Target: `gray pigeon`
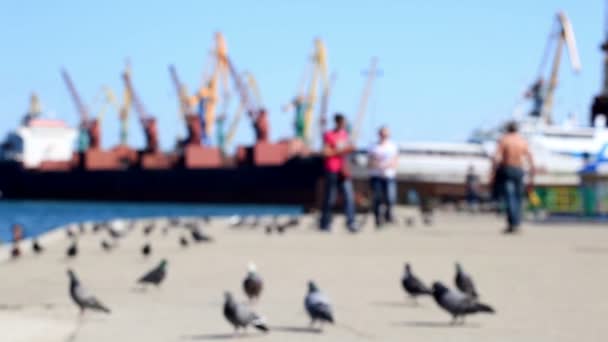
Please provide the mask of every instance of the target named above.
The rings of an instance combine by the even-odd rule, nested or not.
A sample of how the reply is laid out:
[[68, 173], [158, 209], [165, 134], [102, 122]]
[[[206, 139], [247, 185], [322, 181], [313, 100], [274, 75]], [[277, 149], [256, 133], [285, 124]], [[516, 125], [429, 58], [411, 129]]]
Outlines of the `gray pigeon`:
[[249, 300], [252, 301], [257, 300], [259, 297], [263, 288], [263, 283], [262, 279], [258, 274], [256, 270], [256, 265], [251, 261], [248, 266], [248, 272], [246, 277], [243, 282], [243, 288]]
[[225, 292], [225, 301], [223, 309], [223, 313], [225, 317], [233, 326], [237, 334], [240, 328], [246, 330], [247, 326], [251, 325], [261, 331], [266, 332], [269, 330], [264, 321], [264, 319], [254, 312], [244, 304], [237, 303], [230, 292]]
[[84, 287], [80, 283], [74, 272], [70, 269], [68, 269], [68, 275], [70, 279], [70, 283], [69, 287], [70, 295], [73, 300], [80, 310], [80, 314], [83, 315], [85, 310], [89, 309], [95, 311], [99, 311], [110, 314], [111, 311], [99, 301], [92, 294], [88, 293]]
[[416, 301], [416, 297], [423, 295], [432, 295], [432, 290], [429, 288], [420, 280], [413, 274], [409, 263], [405, 263], [405, 272], [403, 277], [401, 281], [403, 287], [407, 294]]
[[138, 283], [143, 285], [150, 284], [157, 286], [161, 284], [166, 276], [167, 259], [163, 259], [158, 266], [153, 269], [139, 279]]
[[440, 282], [435, 282], [433, 285], [433, 296], [437, 304], [452, 315], [453, 319], [451, 324], [455, 324], [458, 320], [458, 318], [462, 318], [462, 322], [463, 324], [465, 315], [477, 313], [495, 313], [494, 309], [489, 305], [480, 303], [475, 299], [459, 291], [449, 289]]
[[330, 303], [328, 298], [321, 292], [317, 286], [313, 281], [309, 281], [308, 286], [308, 292], [305, 298], [305, 307], [311, 319], [311, 326], [313, 326], [318, 320], [322, 326], [323, 321], [324, 322], [334, 323], [334, 319]]
[[454, 280], [457, 288], [462, 292], [474, 298], [478, 298], [478, 294], [472, 279], [470, 275], [463, 271], [462, 267], [459, 263], [455, 263], [456, 273]]

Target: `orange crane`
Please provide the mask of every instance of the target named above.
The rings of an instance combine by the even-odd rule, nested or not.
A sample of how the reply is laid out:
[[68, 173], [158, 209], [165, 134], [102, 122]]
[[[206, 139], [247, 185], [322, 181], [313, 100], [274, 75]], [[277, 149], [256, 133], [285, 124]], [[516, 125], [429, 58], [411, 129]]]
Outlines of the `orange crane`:
[[210, 77], [207, 77], [206, 72], [203, 77], [203, 81], [197, 93], [191, 98], [190, 102], [198, 105], [199, 120], [204, 130], [205, 139], [209, 139], [214, 131], [214, 126], [216, 122], [216, 111], [219, 98], [218, 93], [218, 87], [221, 86], [222, 88], [223, 101], [220, 114], [224, 115], [229, 101], [228, 81], [229, 75], [228, 67], [223, 56], [227, 56], [227, 47], [224, 39], [221, 33], [217, 32], [215, 35], [215, 46], [212, 53], [213, 57], [214, 67]]
[[81, 150], [99, 149], [101, 144], [100, 139], [100, 127], [99, 120], [95, 118], [89, 118], [89, 113], [87, 108], [82, 101], [80, 96], [71, 78], [66, 70], [62, 68], [61, 72], [62, 76], [78, 112], [80, 117], [80, 127], [82, 131], [88, 139], [88, 144], [81, 144]]
[[129, 92], [131, 100], [136, 112], [138, 113], [140, 122], [144, 131], [146, 143], [144, 152], [155, 154], [159, 152], [158, 131], [156, 118], [148, 114], [139, 97], [135, 91], [129, 73], [123, 73], [123, 78], [125, 85]]

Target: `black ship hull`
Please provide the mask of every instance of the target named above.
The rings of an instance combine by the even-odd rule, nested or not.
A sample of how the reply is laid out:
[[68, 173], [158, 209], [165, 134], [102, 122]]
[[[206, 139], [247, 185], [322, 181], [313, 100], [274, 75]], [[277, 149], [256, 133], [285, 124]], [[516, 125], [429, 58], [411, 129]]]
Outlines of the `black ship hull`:
[[156, 170], [136, 169], [104, 171], [92, 171], [81, 169], [75, 169], [68, 171], [45, 171], [25, 169], [18, 163], [6, 162], [0, 163], [0, 190], [3, 198], [14, 199], [83, 200], [110, 201], [175, 202], [281, 204], [300, 205], [306, 208], [314, 206], [317, 200], [318, 183], [323, 174], [322, 159], [315, 157], [293, 159], [280, 166], [248, 166], [213, 169], [194, 169], [178, 168], [166, 170]]

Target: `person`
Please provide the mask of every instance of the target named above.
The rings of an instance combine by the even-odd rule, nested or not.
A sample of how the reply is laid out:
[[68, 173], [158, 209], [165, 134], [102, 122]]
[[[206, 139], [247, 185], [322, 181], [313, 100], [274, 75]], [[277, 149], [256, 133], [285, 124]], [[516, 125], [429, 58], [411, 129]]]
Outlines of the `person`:
[[508, 225], [504, 233], [514, 233], [518, 231], [521, 222], [523, 189], [524, 163], [530, 168], [529, 181], [530, 187], [533, 183], [534, 177], [534, 165], [533, 158], [526, 141], [518, 132], [518, 127], [516, 122], [507, 123], [506, 132], [499, 142], [496, 150], [496, 154], [493, 162], [494, 178], [500, 180], [500, 186], [503, 197], [504, 196], [507, 215], [507, 221]]
[[355, 214], [354, 193], [349, 171], [345, 159], [347, 155], [353, 151], [353, 147], [350, 143], [348, 134], [346, 130], [346, 124], [344, 116], [338, 113], [334, 116], [335, 128], [324, 133], [323, 138], [323, 150], [325, 174], [325, 181], [320, 222], [320, 229], [323, 231], [329, 231], [331, 222], [331, 210], [336, 197], [336, 189], [340, 188], [343, 198], [347, 227], [351, 232], [357, 232], [358, 229], [355, 222]]
[[478, 175], [476, 173], [473, 165], [470, 165], [467, 171], [465, 183], [466, 187], [466, 196], [467, 204], [470, 210], [474, 210], [479, 203], [480, 199], [480, 184]]
[[[383, 126], [378, 131], [378, 142], [371, 146], [368, 152], [369, 162], [370, 185], [373, 195], [373, 209], [376, 227], [380, 229], [384, 222], [393, 223], [392, 207], [396, 200], [396, 186], [395, 179], [398, 160], [398, 148], [389, 138], [390, 133], [387, 127]], [[384, 213], [380, 211], [384, 205]]]

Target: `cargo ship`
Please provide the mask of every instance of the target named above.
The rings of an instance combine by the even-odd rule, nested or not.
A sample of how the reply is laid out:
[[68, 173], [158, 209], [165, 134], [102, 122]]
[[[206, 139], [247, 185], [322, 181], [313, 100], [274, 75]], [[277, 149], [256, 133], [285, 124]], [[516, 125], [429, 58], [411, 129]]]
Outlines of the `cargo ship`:
[[185, 146], [183, 154], [142, 151], [136, 151], [132, 157], [123, 151], [133, 152], [124, 146], [108, 151], [94, 149], [78, 152], [73, 152], [79, 132], [62, 121], [41, 118], [39, 114], [29, 112], [17, 129], [9, 133], [0, 150], [0, 189], [2, 198], [17, 199], [136, 201], [233, 203], [292, 204], [310, 208], [316, 201], [316, 187], [322, 175], [322, 159], [313, 155], [289, 154], [290, 142], [272, 143], [260, 142], [253, 146], [239, 148], [239, 158], [224, 158], [217, 149], [201, 146]]
[[[9, 133], [0, 149], [0, 190], [2, 198], [26, 199], [185, 202], [279, 204], [296, 205], [311, 209], [317, 202], [317, 190], [322, 177], [323, 169], [321, 157], [312, 153], [302, 137], [273, 142], [269, 140], [269, 120], [255, 85], [237, 70], [228, 54], [222, 33], [216, 33], [210, 60], [213, 72], [208, 75], [198, 91], [191, 96], [180, 81], [175, 66], [169, 66], [170, 76], [174, 83], [180, 116], [187, 132], [186, 138], [179, 141], [175, 149], [169, 152], [160, 150], [158, 124], [155, 117], [149, 114], [136, 91], [129, 62], [122, 75], [124, 90], [120, 106], [115, 106], [121, 121], [120, 143], [113, 148], [103, 149], [101, 141], [101, 110], [95, 117], [90, 114], [67, 70], [61, 69], [61, 75], [75, 106], [79, 119], [78, 128], [69, 127], [64, 121], [44, 119], [38, 99], [34, 94], [30, 101], [30, 108], [18, 128]], [[225, 136], [214, 147], [210, 142], [214, 124], [219, 126], [226, 109], [216, 117], [216, 107], [222, 107], [220, 89], [235, 88], [240, 98], [239, 108]], [[249, 146], [236, 146], [236, 155], [228, 155], [221, 143], [233, 137], [239, 117], [247, 115], [255, 132], [255, 142]], [[136, 113], [145, 138], [145, 148], [138, 150], [131, 148], [127, 140], [127, 120], [131, 107]], [[316, 64], [324, 63], [323, 51], [317, 52]], [[321, 42], [316, 41], [316, 50], [323, 49]], [[107, 91], [108, 103], [115, 96]], [[218, 127], [217, 132], [225, 132]]]

